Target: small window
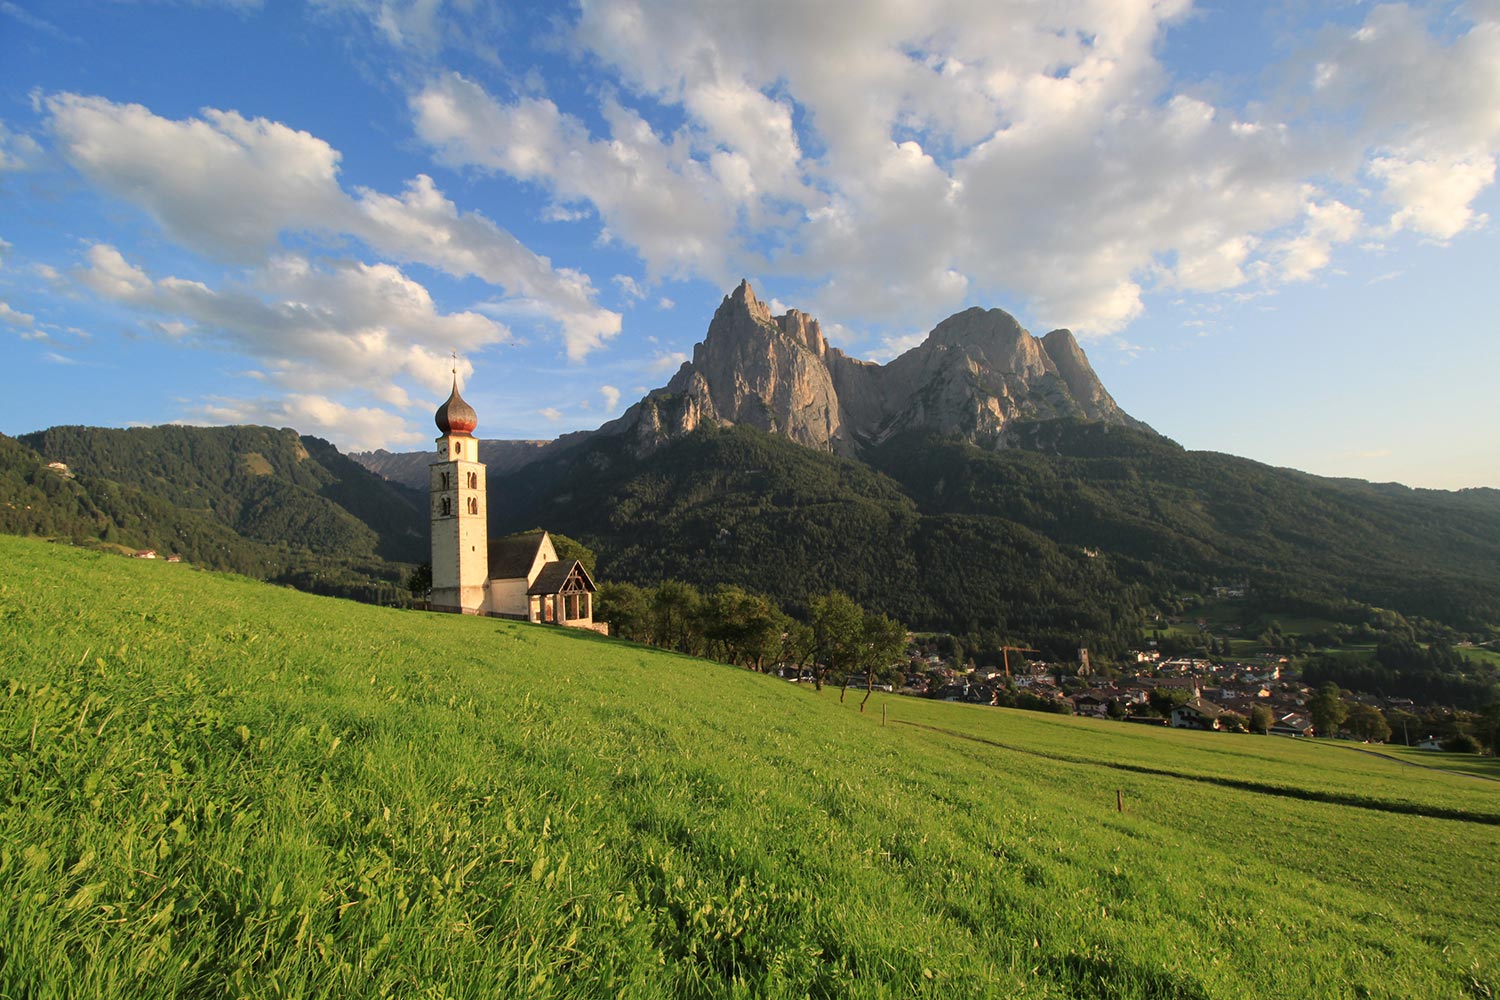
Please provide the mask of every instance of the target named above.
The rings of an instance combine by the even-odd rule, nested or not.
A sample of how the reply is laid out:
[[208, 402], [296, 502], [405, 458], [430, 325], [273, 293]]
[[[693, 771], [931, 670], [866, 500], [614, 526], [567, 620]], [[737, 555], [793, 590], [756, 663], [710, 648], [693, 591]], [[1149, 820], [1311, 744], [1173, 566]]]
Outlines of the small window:
[[478, 506], [477, 499], [473, 497], [469, 497], [467, 503], [469, 515], [478, 515]]
[[448, 516], [452, 514], [451, 500], [447, 497], [443, 497], [441, 500], [441, 512], [442, 516]]
[[477, 473], [472, 471], [467, 474], [468, 487], [471, 489], [478, 489]]
[[447, 491], [450, 487], [449, 475], [446, 471], [440, 474], [441, 482], [440, 489]]

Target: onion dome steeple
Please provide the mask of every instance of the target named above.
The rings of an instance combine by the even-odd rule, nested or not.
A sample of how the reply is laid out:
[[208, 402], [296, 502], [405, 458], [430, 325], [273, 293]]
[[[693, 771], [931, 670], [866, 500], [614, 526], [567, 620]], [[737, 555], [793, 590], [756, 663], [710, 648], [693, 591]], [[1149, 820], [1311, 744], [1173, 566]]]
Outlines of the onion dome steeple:
[[455, 370], [452, 392], [449, 397], [438, 409], [435, 414], [436, 427], [445, 435], [458, 434], [470, 435], [477, 425], [477, 413], [461, 396], [458, 389]]

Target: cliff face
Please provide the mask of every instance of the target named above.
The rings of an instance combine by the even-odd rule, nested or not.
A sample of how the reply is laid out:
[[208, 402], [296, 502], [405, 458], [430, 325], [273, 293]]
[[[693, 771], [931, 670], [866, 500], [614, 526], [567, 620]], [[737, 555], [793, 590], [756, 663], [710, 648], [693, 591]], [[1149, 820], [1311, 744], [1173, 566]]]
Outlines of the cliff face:
[[817, 320], [794, 309], [774, 318], [745, 281], [719, 305], [703, 340], [665, 388], [653, 392], [600, 432], [629, 434], [642, 454], [707, 422], [749, 425], [817, 449], [850, 455], [903, 429], [927, 430], [990, 448], [1004, 447], [1010, 422], [1068, 417], [1144, 428], [1117, 406], [1098, 379], [1071, 333], [1061, 329], [1036, 339], [1003, 310], [972, 308], [942, 321], [919, 346], [883, 366], [850, 358], [825, 342]]

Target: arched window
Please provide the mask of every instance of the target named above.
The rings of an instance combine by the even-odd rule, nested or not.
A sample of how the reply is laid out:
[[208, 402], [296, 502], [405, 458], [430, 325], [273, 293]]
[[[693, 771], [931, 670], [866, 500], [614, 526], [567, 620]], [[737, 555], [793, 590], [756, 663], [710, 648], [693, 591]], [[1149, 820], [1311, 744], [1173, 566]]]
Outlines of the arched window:
[[468, 489], [478, 489], [478, 480], [477, 473], [472, 471], [467, 474]]
[[444, 490], [448, 490], [450, 487], [449, 473], [444, 472], [440, 474], [441, 482], [440, 489]]
[[444, 516], [448, 516], [452, 514], [451, 501], [449, 497], [443, 497], [441, 500], [441, 514]]
[[478, 503], [476, 498], [470, 496], [467, 503], [469, 515], [478, 515]]

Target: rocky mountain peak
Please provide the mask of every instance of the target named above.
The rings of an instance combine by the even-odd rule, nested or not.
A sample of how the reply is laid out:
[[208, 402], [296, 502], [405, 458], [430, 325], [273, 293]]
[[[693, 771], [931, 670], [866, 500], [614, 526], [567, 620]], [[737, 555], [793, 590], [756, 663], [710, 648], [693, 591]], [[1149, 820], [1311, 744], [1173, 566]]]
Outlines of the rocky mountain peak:
[[653, 392], [600, 432], [634, 434], [643, 452], [706, 423], [745, 423], [814, 448], [848, 454], [903, 430], [918, 429], [961, 438], [985, 447], [1005, 447], [1012, 421], [1071, 418], [1144, 427], [1119, 409], [1098, 379], [1071, 333], [1061, 329], [1037, 339], [1004, 310], [972, 307], [941, 321], [921, 344], [886, 365], [858, 361], [827, 345], [816, 318], [795, 309], [775, 317], [746, 280], [742, 281], [718, 306], [704, 339], [666, 387]]

